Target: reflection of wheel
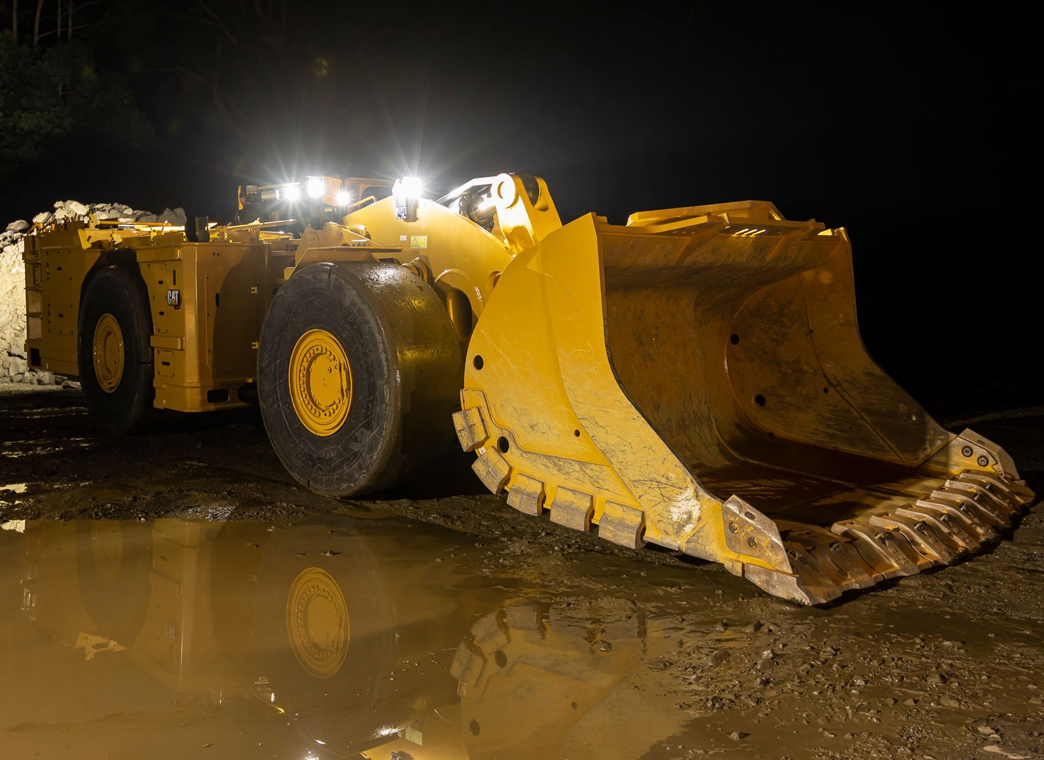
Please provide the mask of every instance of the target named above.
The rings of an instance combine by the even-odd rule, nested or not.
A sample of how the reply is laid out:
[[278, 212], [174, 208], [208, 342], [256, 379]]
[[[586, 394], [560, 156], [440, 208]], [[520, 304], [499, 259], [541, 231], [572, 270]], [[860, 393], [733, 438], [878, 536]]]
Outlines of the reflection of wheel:
[[133, 520], [119, 521], [99, 521], [83, 520], [76, 523], [77, 545], [77, 572], [81, 600], [97, 629], [97, 633], [128, 647], [133, 645], [144, 624], [150, 595], [149, 572], [152, 566], [152, 525]]
[[296, 718], [302, 737], [321, 740], [335, 753], [362, 751], [388, 739], [376, 736], [380, 727], [393, 724], [398, 716], [386, 711], [409, 709], [397, 699], [396, 682], [388, 680], [397, 662], [398, 641], [394, 602], [386, 592], [377, 559], [362, 536], [332, 535], [327, 527], [303, 526], [275, 532], [264, 551], [257, 583], [256, 632], [265, 674], [273, 693], [273, 703]]
[[304, 670], [316, 677], [329, 677], [335, 675], [345, 662], [351, 639], [350, 613], [343, 592], [334, 578], [324, 569], [314, 566], [302, 570], [294, 580], [287, 596], [286, 612], [287, 632], [291, 650]]
[[153, 330], [145, 285], [137, 274], [111, 264], [97, 272], [89, 280], [81, 304], [78, 326], [78, 363], [79, 377], [88, 410], [99, 426], [110, 432], [126, 433], [139, 424], [154, 398], [152, 353], [149, 340]]
[[399, 265], [370, 263], [322, 264], [311, 265], [295, 273], [274, 297], [265, 320], [260, 340], [258, 389], [265, 425], [274, 449], [288, 471], [305, 486], [318, 493], [340, 496], [379, 490], [404, 479], [455, 448], [451, 414], [458, 408], [463, 366], [456, 333], [438, 296], [423, 280]]

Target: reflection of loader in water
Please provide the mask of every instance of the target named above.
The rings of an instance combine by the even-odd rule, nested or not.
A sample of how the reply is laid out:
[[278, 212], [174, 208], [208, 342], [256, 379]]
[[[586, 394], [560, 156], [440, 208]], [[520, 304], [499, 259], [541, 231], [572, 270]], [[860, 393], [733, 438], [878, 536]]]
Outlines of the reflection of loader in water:
[[[96, 646], [95, 673], [104, 673], [106, 657], [130, 657], [136, 666], [173, 691], [208, 696], [214, 705], [245, 697], [274, 723], [290, 722], [315, 755], [426, 760], [610, 756], [600, 747], [613, 746], [617, 757], [639, 756], [653, 743], [676, 732], [686, 716], [631, 688], [637, 673], [666, 640], [648, 632], [644, 612], [631, 602], [615, 600], [579, 605], [504, 604], [505, 589], [475, 588], [461, 561], [445, 561], [446, 533], [417, 533], [411, 547], [402, 547], [397, 538], [404, 527], [346, 521], [274, 531], [264, 524], [169, 520], [151, 523], [28, 523], [25, 535], [25, 613], [67, 646]], [[135, 694], [115, 690], [133, 703]]]
[[471, 628], [471, 636], [459, 646], [452, 669], [458, 679], [463, 723], [469, 728], [465, 738], [470, 760], [562, 758], [628, 758], [644, 756], [651, 745], [678, 732], [690, 717], [671, 704], [669, 710], [647, 690], [635, 688], [642, 681], [641, 670], [667, 644], [663, 637], [648, 633], [644, 612], [630, 601], [606, 600], [592, 604], [552, 605], [520, 603], [484, 617]]

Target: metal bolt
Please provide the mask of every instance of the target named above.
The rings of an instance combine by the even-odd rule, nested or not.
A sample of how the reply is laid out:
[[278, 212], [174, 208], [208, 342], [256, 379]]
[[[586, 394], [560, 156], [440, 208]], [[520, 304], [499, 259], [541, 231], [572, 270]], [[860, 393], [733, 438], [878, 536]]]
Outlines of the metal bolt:
[[757, 541], [755, 537], [751, 536], [747, 538], [747, 543], [750, 548], [753, 549], [757, 548]]
[[962, 455], [966, 457], [971, 457], [973, 453], [973, 449], [969, 446], [964, 446], [961, 450]]
[[978, 456], [977, 462], [980, 467], [985, 467], [990, 463], [986, 456]]
[[738, 531], [738, 526], [734, 523], [729, 523], [728, 528], [731, 533], [737, 533]]

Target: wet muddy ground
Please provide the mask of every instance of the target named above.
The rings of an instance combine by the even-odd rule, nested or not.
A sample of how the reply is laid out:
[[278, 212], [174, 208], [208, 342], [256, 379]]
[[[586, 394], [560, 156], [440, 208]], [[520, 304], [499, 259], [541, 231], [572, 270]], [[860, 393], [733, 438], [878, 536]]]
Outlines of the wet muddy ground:
[[[111, 439], [93, 433], [76, 391], [34, 389], [0, 393], [0, 646], [0, 757], [225, 757], [510, 758], [1044, 758], [1044, 513], [1036, 506], [988, 554], [811, 609], [776, 600], [714, 565], [686, 561], [664, 552], [634, 552], [515, 513], [477, 484], [462, 456], [459, 466], [379, 501], [335, 501], [302, 491], [283, 472], [255, 415], [165, 420], [150, 434]], [[951, 430], [967, 426], [1007, 447], [1033, 490], [1044, 491], [1044, 408], [938, 415]], [[296, 581], [315, 566], [340, 583], [351, 619], [351, 644], [338, 656], [336, 597]], [[295, 616], [294, 594], [310, 599], [318, 618]]]

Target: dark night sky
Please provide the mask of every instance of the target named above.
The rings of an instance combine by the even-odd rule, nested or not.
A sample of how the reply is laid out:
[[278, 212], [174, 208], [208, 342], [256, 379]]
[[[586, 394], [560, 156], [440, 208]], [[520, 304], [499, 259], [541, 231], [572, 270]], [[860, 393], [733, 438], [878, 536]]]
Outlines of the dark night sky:
[[420, 174], [437, 193], [473, 176], [512, 170], [544, 175], [565, 220], [593, 210], [622, 222], [628, 211], [750, 198], [773, 200], [789, 218], [815, 218], [848, 228], [853, 239], [861, 326], [871, 353], [910, 390], [937, 398], [974, 394], [975, 403], [991, 404], [990, 394], [1041, 402], [1040, 383], [1028, 370], [1041, 325], [1022, 251], [1005, 216], [1025, 222], [1033, 124], [1024, 104], [1038, 99], [1028, 60], [1030, 28], [998, 6], [960, 17], [935, 5], [571, 2], [510, 4], [463, 2], [449, 4], [290, 2], [286, 58], [264, 55], [216, 65], [238, 119], [217, 118], [205, 87], [193, 95], [182, 71], [150, 72], [143, 58], [198, 71], [201, 50], [247, 48], [248, 11], [222, 31], [160, 18], [141, 35], [141, 49], [99, 54], [101, 62], [129, 74], [138, 102], [157, 130], [157, 142], [142, 153], [103, 140], [68, 143], [0, 192], [4, 219], [31, 214], [59, 198], [118, 200], [143, 208], [184, 206], [189, 213], [228, 217], [240, 181], [282, 181], [303, 173]]

